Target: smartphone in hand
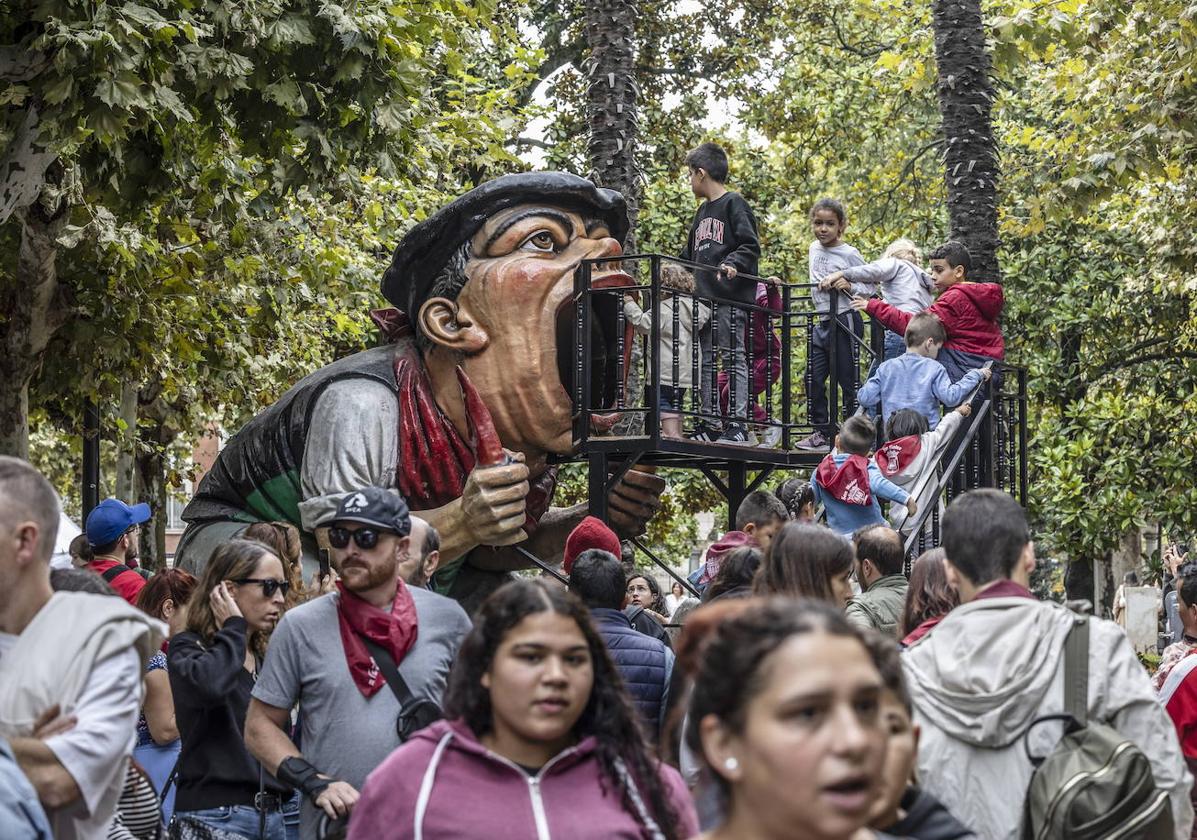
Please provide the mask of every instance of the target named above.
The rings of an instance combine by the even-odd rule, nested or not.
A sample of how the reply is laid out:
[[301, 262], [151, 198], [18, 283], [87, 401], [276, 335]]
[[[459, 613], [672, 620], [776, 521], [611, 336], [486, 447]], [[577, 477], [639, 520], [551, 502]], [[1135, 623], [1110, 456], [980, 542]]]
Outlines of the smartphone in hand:
[[328, 548], [320, 548], [318, 551], [319, 577], [322, 581], [330, 576], [330, 553]]

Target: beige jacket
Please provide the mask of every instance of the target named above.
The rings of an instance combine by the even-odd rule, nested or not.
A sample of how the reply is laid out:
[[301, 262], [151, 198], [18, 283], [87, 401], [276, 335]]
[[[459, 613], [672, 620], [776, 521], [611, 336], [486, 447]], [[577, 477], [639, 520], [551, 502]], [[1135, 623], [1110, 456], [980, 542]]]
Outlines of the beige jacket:
[[54, 594], [20, 635], [15, 646], [0, 659], [0, 736], [8, 738], [31, 736], [34, 722], [49, 708], [58, 703], [64, 716], [72, 713], [91, 672], [92, 665], [131, 647], [136, 649], [143, 668], [165, 637], [167, 628], [118, 597], [76, 592], [59, 592]]

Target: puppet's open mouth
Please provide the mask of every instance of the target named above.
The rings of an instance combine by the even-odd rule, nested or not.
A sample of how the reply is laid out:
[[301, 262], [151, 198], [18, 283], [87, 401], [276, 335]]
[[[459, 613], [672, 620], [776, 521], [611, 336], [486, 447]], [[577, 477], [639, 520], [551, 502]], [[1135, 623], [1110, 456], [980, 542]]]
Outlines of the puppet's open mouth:
[[[615, 410], [620, 379], [626, 383], [627, 373], [626, 359], [631, 347], [630, 329], [626, 326], [623, 346], [625, 363], [621, 366], [618, 321], [623, 296], [613, 291], [608, 293], [593, 293], [589, 296], [591, 309], [589, 357], [583, 357], [581, 337], [575, 335], [578, 312], [571, 297], [559, 308], [556, 321], [556, 344], [558, 370], [561, 382], [569, 396], [575, 412], [582, 408], [591, 409], [591, 428], [602, 432], [612, 427], [620, 415]], [[611, 273], [592, 280], [592, 289], [635, 285], [627, 274]], [[584, 380], [584, 364], [590, 368], [589, 390], [582, 394], [580, 385]]]

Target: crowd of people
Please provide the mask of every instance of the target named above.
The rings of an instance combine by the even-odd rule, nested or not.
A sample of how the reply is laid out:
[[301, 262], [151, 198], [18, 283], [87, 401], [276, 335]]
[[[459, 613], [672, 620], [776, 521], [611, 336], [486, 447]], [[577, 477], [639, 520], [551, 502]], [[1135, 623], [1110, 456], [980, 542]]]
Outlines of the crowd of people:
[[[906, 579], [902, 537], [886, 523], [869, 523], [846, 538], [812, 519], [813, 487], [794, 478], [745, 498], [735, 528], [711, 546], [700, 569], [664, 594], [656, 575], [625, 564], [617, 535], [594, 517], [577, 525], [566, 546], [567, 585], [548, 575], [516, 579], [489, 596], [473, 615], [427, 587], [426, 528], [395, 491], [366, 486], [345, 495], [327, 523], [332, 572], [324, 579], [301, 580], [297, 532], [284, 523], [260, 523], [221, 544], [198, 577], [166, 567], [144, 579], [128, 565], [127, 542], [148, 511], [111, 499], [91, 512], [78, 568], [49, 569], [60, 505], [49, 483], [24, 461], [0, 457], [0, 836], [7, 838], [327, 838], [452, 837], [685, 838], [993, 838], [1074, 836], [1087, 819], [1116, 828], [1150, 826], [1130, 837], [1189, 837], [1193, 821], [1189, 744], [1197, 738], [1197, 660], [1190, 636], [1154, 686], [1118, 625], [1036, 599], [1028, 587], [1036, 556], [1023, 510], [999, 490], [975, 490], [958, 497], [943, 514], [943, 546], [916, 558]], [[1101, 787], [1099, 773], [1064, 781], [1045, 770], [1088, 753], [1108, 742], [1122, 788]], [[1197, 568], [1176, 578], [1182, 619], [1197, 614]], [[1083, 795], [1058, 805], [1080, 783]]]
[[[0, 456], [0, 838], [71, 840], [303, 840], [484, 837], [821, 840], [1192, 836], [1197, 729], [1197, 566], [1175, 565], [1176, 624], [1185, 627], [1153, 683], [1118, 625], [1035, 597], [1029, 587], [1036, 556], [1025, 513], [1011, 497], [992, 489], [963, 493], [941, 512], [941, 546], [907, 563], [906, 542], [919, 512], [941, 503], [931, 480], [1002, 352], [1000, 286], [970, 281], [968, 251], [952, 241], [932, 251], [929, 275], [914, 244], [901, 239], [873, 264], [844, 242], [844, 206], [827, 198], [812, 207], [811, 286], [817, 317], [810, 367], [813, 434], [800, 446], [827, 454], [813, 474], [749, 493], [691, 575], [662, 581], [637, 565], [615, 531], [595, 516], [571, 521], [557, 573], [523, 574], [473, 602], [432, 589], [442, 547], [482, 544], [413, 515], [402, 492], [361, 480], [306, 510], [323, 561], [317, 575], [304, 580], [300, 531], [285, 521], [222, 521], [211, 554], [188, 568], [139, 569], [135, 538], [150, 508], [108, 498], [89, 513], [70, 568], [50, 568], [61, 504], [47, 480], [25, 461]], [[777, 291], [755, 280], [759, 250], [751, 208], [727, 187], [728, 156], [705, 143], [687, 157], [691, 187], [702, 200], [683, 257], [699, 269], [663, 269], [662, 367], [675, 377], [659, 395], [665, 435], [681, 436], [683, 399], [698, 385], [709, 438], [741, 444], [767, 415], [751, 402], [774, 378], [776, 347], [768, 329]], [[858, 395], [854, 379], [864, 309], [894, 333]], [[651, 315], [629, 298], [623, 312], [632, 328], [651, 333]], [[851, 415], [841, 424], [829, 414], [828, 378]], [[693, 296], [744, 304], [709, 307]]]

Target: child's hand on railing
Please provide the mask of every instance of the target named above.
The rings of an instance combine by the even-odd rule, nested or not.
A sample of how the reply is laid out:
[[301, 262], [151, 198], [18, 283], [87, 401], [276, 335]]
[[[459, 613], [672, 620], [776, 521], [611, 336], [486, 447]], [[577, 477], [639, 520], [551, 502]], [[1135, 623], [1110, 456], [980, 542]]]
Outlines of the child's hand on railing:
[[911, 495], [906, 504], [906, 508], [908, 512], [908, 515], [912, 517], [916, 515], [918, 508], [915, 498]]
[[737, 267], [726, 263], [719, 266], [719, 271], [728, 277], [728, 279], [734, 279], [738, 273]]
[[765, 284], [771, 286], [779, 286], [783, 285], [783, 279], [775, 274], [764, 279]]
[[991, 367], [985, 366], [987, 367], [980, 368], [983, 380], [984, 381], [989, 381], [992, 376], [992, 371]]
[[836, 271], [827, 275], [819, 282], [818, 287], [821, 291], [826, 291], [836, 287], [837, 283], [843, 279], [843, 271]]
[[851, 298], [850, 304], [851, 308], [858, 311], [863, 311], [867, 308], [868, 300], [859, 296]]
[[971, 414], [971, 405], [968, 403], [964, 403], [956, 408], [955, 410], [961, 417], [968, 418]]

